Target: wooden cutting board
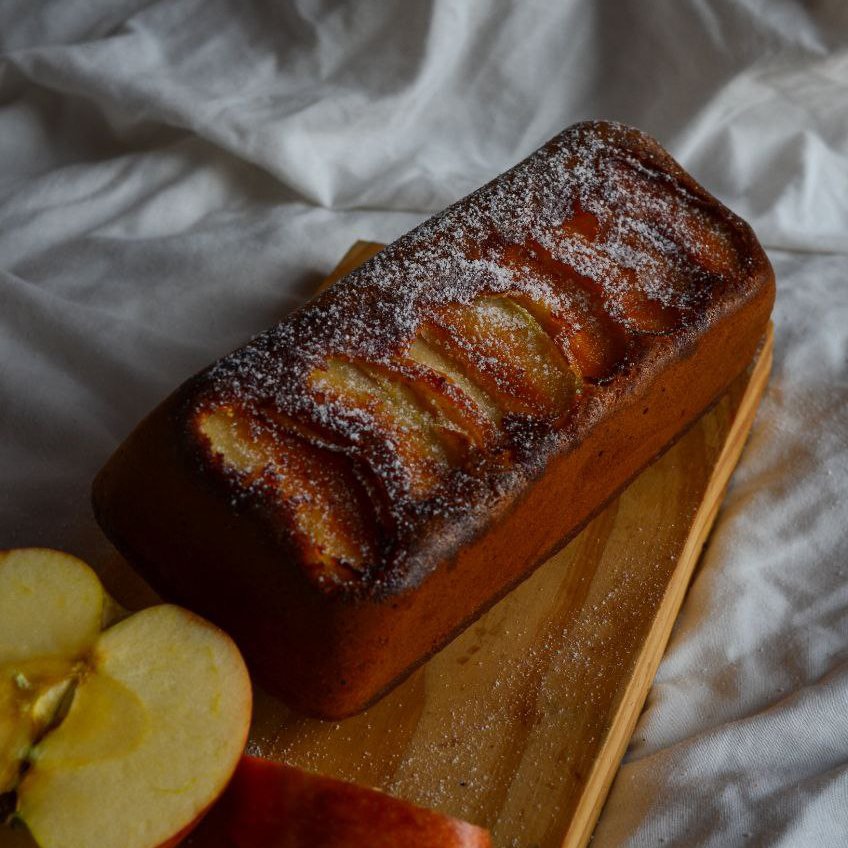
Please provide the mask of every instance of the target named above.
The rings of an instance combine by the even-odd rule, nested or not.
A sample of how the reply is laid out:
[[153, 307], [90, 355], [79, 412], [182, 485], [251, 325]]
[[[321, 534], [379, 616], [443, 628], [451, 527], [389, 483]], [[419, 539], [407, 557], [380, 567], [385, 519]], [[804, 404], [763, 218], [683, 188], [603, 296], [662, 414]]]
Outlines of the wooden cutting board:
[[[587, 843], [641, 710], [689, 582], [752, 423], [771, 366], [772, 336], [770, 328], [756, 359], [728, 391], [662, 458], [647, 469], [564, 549], [393, 692], [365, 713], [337, 723], [302, 718], [258, 690], [249, 751], [377, 788], [490, 828], [497, 848], [574, 848]], [[132, 609], [156, 602], [155, 595], [117, 554], [98, 569], [112, 595]], [[323, 285], [332, 282], [377, 252], [382, 245], [358, 241]], [[3, 846], [32, 846], [28, 836], [8, 833], [0, 837]]]
[[[646, 470], [564, 549], [393, 692], [365, 713], [338, 723], [297, 717], [272, 698], [258, 692], [250, 752], [372, 786], [490, 828], [496, 848], [573, 848], [587, 844], [640, 713], [693, 572], [750, 429], [772, 363], [771, 327], [755, 361], [727, 392], [661, 459]], [[376, 253], [382, 245], [357, 241], [323, 285], [328, 285]]]

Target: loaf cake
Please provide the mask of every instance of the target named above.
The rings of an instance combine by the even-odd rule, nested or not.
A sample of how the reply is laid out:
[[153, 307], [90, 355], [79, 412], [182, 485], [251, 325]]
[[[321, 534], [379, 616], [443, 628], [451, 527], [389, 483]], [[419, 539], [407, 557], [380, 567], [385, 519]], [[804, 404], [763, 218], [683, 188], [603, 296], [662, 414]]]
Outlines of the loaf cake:
[[95, 514], [110, 538], [158, 592], [213, 619], [235, 636], [262, 685], [302, 712], [341, 718], [365, 707], [441, 647], [560, 547], [716, 400], [750, 362], [765, 330], [774, 299], [774, 272], [750, 228], [696, 183], [655, 141], [638, 131], [614, 123], [588, 122], [567, 129], [518, 165], [402, 237], [297, 312], [183, 384], [136, 428], [99, 474], [94, 485]]

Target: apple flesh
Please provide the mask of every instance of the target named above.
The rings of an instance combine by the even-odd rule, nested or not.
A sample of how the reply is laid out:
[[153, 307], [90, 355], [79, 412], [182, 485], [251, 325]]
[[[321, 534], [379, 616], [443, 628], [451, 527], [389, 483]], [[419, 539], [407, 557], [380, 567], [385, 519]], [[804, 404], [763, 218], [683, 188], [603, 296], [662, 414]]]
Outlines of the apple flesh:
[[309, 773], [297, 768], [252, 757], [243, 757], [227, 790], [209, 816], [187, 843], [192, 848], [397, 848], [402, 845], [420, 848], [492, 848], [488, 830], [410, 803], [378, 791], [343, 781]]
[[42, 549], [26, 549], [0, 553], [0, 794], [13, 790], [30, 747], [48, 726], [79, 671], [82, 659], [100, 633], [108, 607], [106, 594], [96, 574], [80, 560], [66, 554]]
[[15, 818], [24, 823], [41, 848], [163, 848], [177, 843], [225, 788], [241, 756], [250, 721], [252, 688], [239, 650], [223, 632], [184, 609], [169, 605], [152, 607], [109, 624], [115, 607], [92, 570], [75, 558], [54, 551], [27, 549], [0, 554], [0, 772], [2, 792], [16, 794]]

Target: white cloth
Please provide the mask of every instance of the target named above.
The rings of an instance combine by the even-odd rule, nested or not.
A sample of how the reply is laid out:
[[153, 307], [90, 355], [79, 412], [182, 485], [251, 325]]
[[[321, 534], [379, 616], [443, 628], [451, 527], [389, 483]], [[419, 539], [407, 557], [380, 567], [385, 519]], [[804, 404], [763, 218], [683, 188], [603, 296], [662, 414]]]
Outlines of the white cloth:
[[589, 116], [633, 123], [654, 134], [708, 187], [755, 226], [774, 260], [779, 282], [775, 370], [761, 412], [596, 835], [594, 846], [848, 845], [848, 163], [848, 2], [788, 0], [590, 0], [570, 2], [260, 2], [167, 0], [5, 0], [0, 8], [0, 545], [60, 546], [99, 564], [110, 556], [88, 506], [88, 485], [97, 468], [140, 416], [181, 380], [296, 306], [355, 238], [388, 240], [523, 157], [564, 126]]

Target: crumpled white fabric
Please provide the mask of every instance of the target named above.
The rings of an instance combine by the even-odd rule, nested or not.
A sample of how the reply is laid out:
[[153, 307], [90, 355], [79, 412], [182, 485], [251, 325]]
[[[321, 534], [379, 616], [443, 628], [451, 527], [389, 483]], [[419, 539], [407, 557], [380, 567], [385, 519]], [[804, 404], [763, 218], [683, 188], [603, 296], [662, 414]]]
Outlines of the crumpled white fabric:
[[88, 506], [88, 485], [97, 468], [138, 419], [181, 380], [299, 304], [354, 239], [388, 240], [522, 158], [563, 127], [585, 117], [617, 118], [655, 134], [708, 188], [754, 224], [778, 272], [775, 370], [755, 428], [596, 833], [596, 846], [839, 846], [848, 844], [848, 8], [844, 0], [653, 0], [575, 0], [571, 2], [241, 2], [221, 0], [4, 1], [0, 16], [0, 546], [42, 544], [72, 550], [99, 566], [110, 554]]

